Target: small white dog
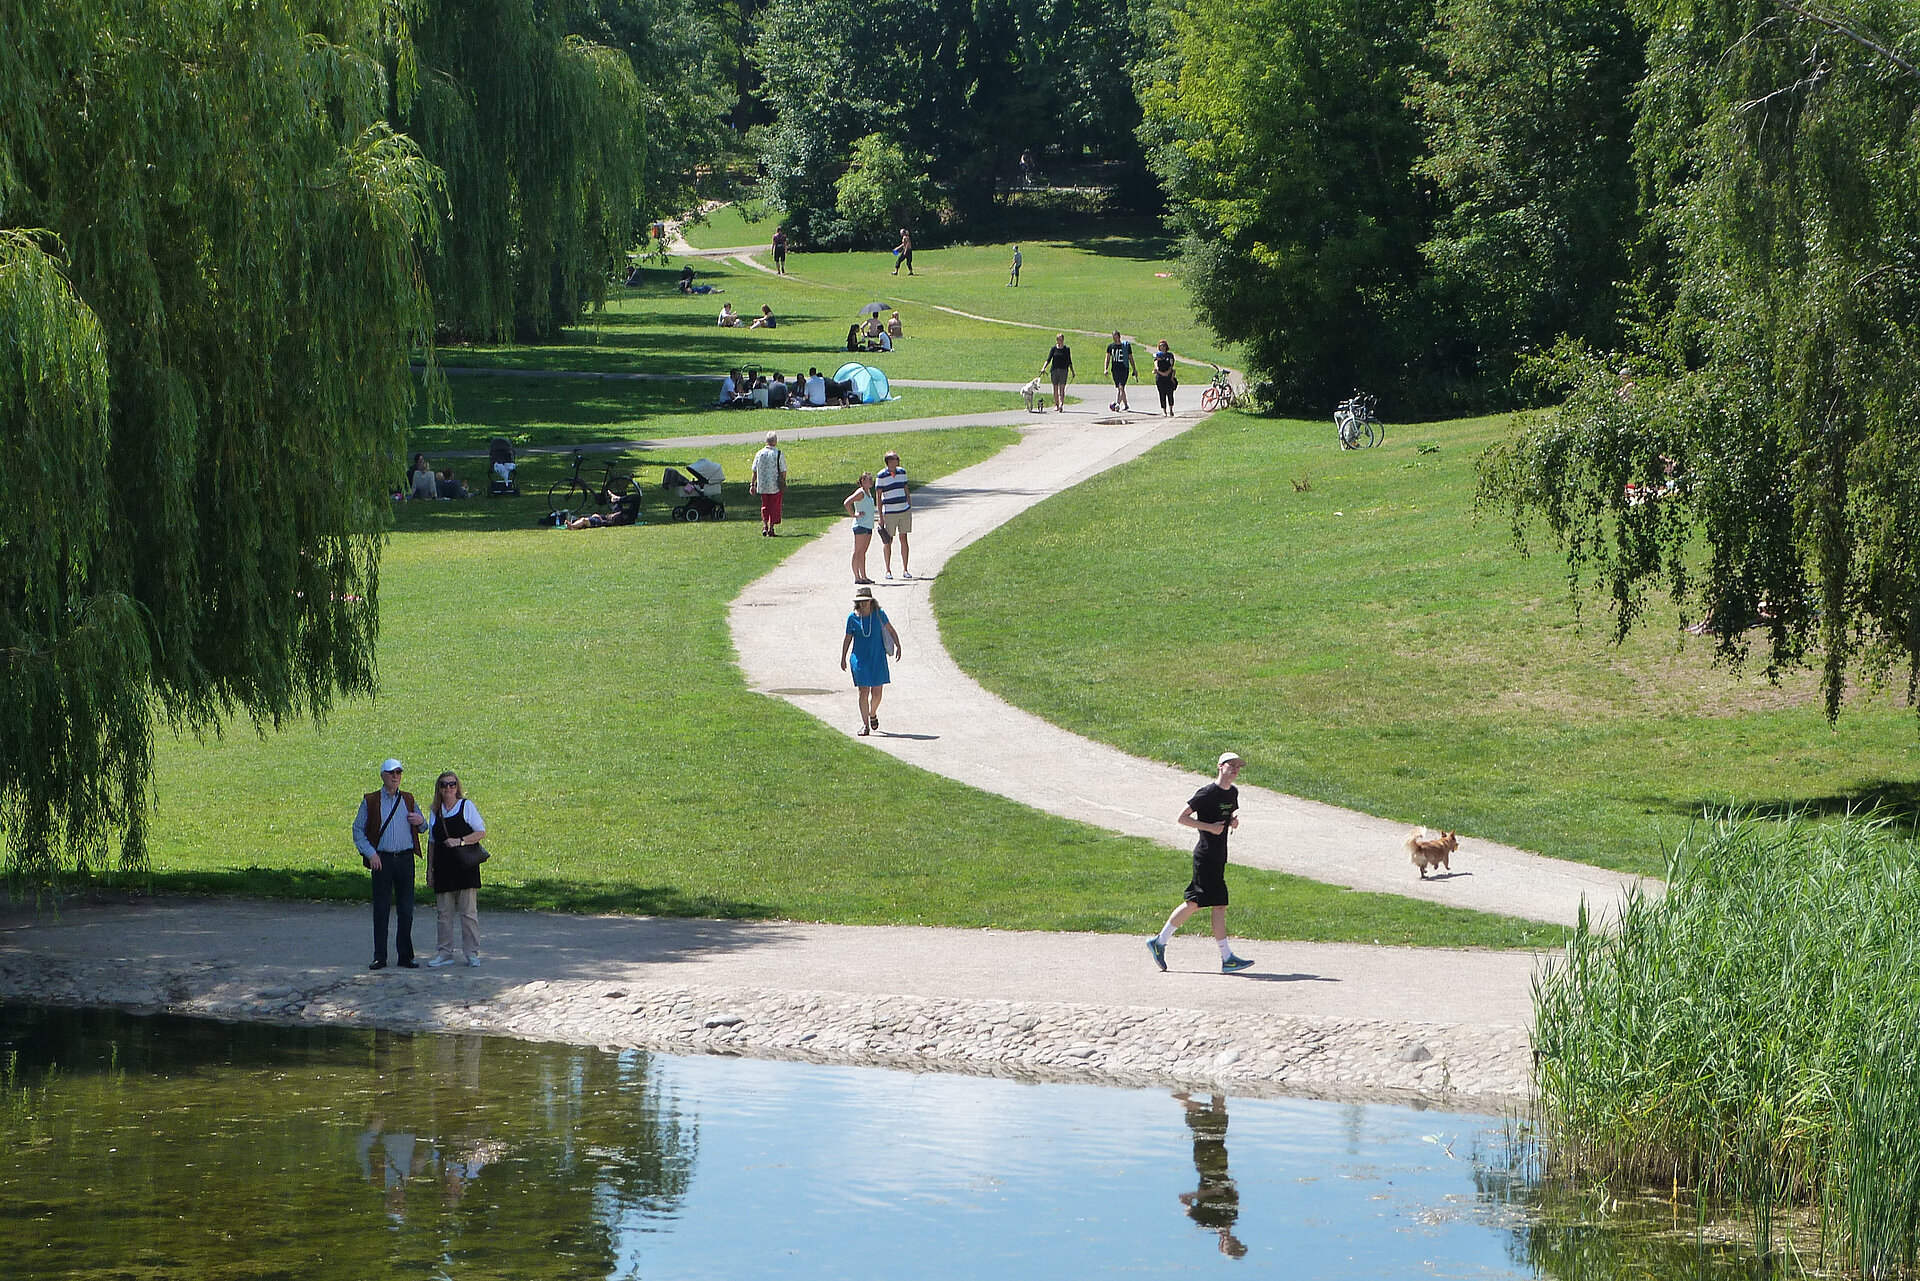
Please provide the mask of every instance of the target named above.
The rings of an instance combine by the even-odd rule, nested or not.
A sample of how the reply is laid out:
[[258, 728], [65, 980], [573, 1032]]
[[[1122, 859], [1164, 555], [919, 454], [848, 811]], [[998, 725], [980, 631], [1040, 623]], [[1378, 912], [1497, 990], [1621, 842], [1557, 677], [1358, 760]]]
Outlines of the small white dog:
[[[1027, 412], [1036, 412], [1036, 403], [1040, 398], [1042, 385], [1040, 378], [1036, 377], [1020, 390], [1025, 402]], [[1040, 410], [1044, 412], [1045, 405], [1042, 401], [1039, 406]]]

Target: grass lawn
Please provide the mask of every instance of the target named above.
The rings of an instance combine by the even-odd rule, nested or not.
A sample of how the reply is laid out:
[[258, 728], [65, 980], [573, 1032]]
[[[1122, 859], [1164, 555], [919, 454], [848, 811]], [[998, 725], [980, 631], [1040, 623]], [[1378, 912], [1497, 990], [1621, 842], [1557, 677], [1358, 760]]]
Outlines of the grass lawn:
[[[376, 785], [375, 763], [390, 752], [409, 763], [408, 786], [424, 797], [438, 768], [458, 768], [494, 834], [483, 899], [488, 906], [882, 923], [1151, 932], [1175, 901], [1188, 873], [1183, 854], [1048, 816], [923, 772], [859, 745], [788, 705], [747, 691], [734, 664], [725, 611], [742, 587], [836, 517], [850, 477], [876, 460], [884, 441], [858, 437], [792, 444], [787, 539], [767, 541], [744, 511], [718, 524], [667, 525], [656, 502], [644, 527], [576, 533], [530, 528], [546, 505], [540, 499], [403, 504], [382, 573], [381, 697], [337, 709], [324, 729], [300, 726], [263, 737], [241, 727], [210, 743], [164, 739], [156, 747], [155, 886], [163, 890], [361, 900], [366, 886], [346, 833], [359, 794]], [[1237, 870], [1234, 927], [1238, 935], [1440, 945], [1547, 946], [1565, 937], [1558, 929], [1380, 895], [1359, 894], [1274, 874]], [[931, 432], [910, 443], [917, 473], [928, 480], [984, 458], [1015, 438], [1004, 428]], [[527, 490], [541, 492], [561, 460], [539, 455], [528, 462]], [[704, 450], [744, 480], [749, 449]], [[747, 506], [739, 485], [729, 485], [727, 504]]]
[[1915, 719], [1895, 694], [1859, 697], [1829, 730], [1810, 675], [1777, 687], [1712, 668], [1708, 641], [1680, 634], [1670, 609], [1619, 648], [1608, 643], [1610, 620], [1596, 601], [1583, 628], [1567, 599], [1563, 561], [1545, 544], [1529, 559], [1514, 551], [1504, 522], [1472, 520], [1473, 458], [1512, 427], [1508, 417], [1399, 427], [1380, 449], [1340, 453], [1330, 423], [1275, 422], [1230, 413], [1030, 511], [960, 555], [934, 587], [944, 640], [964, 668], [1019, 707], [1132, 752], [1165, 761], [1202, 759], [1228, 745], [1247, 755], [1249, 782], [1394, 818], [1450, 828], [1608, 867], [1658, 872], [1661, 852], [1706, 805], [1730, 802], [1831, 812], [1878, 802], [1920, 809], [1914, 773]]
[[699, 249], [723, 249], [758, 244], [766, 247], [770, 255], [772, 235], [779, 224], [778, 219], [768, 214], [765, 206], [757, 201], [729, 204], [709, 214], [698, 224], [683, 224], [682, 233], [688, 243]]

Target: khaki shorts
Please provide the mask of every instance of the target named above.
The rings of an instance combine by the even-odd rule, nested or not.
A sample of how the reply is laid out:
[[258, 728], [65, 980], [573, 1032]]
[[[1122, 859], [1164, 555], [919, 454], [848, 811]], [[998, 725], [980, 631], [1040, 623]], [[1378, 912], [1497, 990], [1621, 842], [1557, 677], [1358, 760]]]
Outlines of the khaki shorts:
[[882, 518], [885, 526], [895, 533], [911, 533], [913, 526], [913, 517], [912, 510], [894, 513], [885, 513]]

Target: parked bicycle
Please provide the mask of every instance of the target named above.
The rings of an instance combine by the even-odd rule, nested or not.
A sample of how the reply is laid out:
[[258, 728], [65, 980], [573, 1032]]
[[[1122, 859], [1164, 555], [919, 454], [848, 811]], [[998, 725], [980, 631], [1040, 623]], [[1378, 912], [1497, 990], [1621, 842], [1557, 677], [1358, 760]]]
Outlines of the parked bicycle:
[[1202, 393], [1201, 404], [1202, 411], [1210, 413], [1217, 410], [1238, 408], [1248, 403], [1248, 393], [1242, 388], [1236, 387], [1231, 380], [1230, 371], [1215, 364], [1213, 377], [1207, 389]]
[[1343, 402], [1336, 408], [1334, 419], [1342, 450], [1376, 446], [1385, 440], [1385, 428], [1378, 418], [1375, 397], [1357, 392], [1354, 396]]
[[577, 449], [573, 452], [573, 472], [568, 478], [558, 481], [550, 488], [548, 495], [550, 512], [568, 511], [578, 515], [602, 505], [611, 506], [627, 493], [634, 481], [634, 474], [615, 471], [615, 461], [609, 460], [604, 466], [601, 480], [597, 488], [583, 476], [584, 452]]

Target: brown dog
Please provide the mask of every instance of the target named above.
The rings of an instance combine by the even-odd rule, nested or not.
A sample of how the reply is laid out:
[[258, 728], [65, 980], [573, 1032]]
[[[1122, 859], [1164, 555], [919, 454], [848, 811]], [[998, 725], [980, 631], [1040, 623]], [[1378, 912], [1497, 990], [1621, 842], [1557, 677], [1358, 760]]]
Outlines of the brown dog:
[[1427, 879], [1429, 869], [1438, 867], [1450, 871], [1450, 854], [1458, 849], [1456, 832], [1446, 831], [1436, 834], [1423, 827], [1414, 830], [1406, 839], [1405, 846], [1421, 878]]

